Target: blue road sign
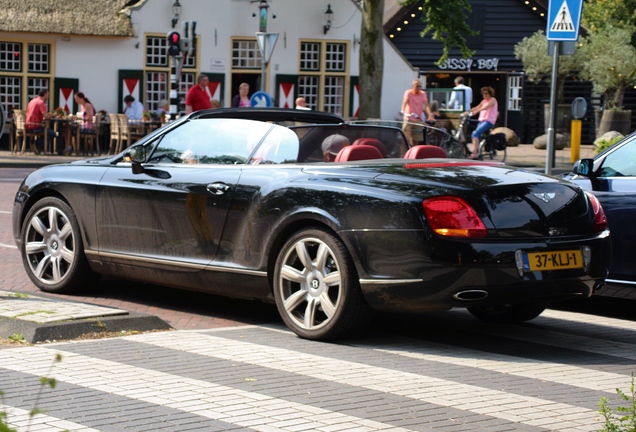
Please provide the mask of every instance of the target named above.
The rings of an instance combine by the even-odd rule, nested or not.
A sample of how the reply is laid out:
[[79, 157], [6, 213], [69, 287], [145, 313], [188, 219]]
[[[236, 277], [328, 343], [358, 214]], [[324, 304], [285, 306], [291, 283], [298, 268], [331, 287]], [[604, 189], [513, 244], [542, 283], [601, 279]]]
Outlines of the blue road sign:
[[253, 94], [250, 99], [250, 105], [253, 107], [273, 107], [273, 98], [267, 93], [262, 91], [258, 91]]
[[547, 40], [556, 41], [576, 41], [578, 38], [580, 22], [583, 4], [583, 0], [550, 0], [549, 3], [547, 25]]

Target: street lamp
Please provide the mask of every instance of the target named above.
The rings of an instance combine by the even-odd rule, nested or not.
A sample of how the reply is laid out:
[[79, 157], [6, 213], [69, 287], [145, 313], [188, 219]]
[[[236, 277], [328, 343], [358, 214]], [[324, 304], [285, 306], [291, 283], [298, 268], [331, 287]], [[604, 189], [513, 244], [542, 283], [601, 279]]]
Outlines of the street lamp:
[[329, 4], [328, 3], [328, 7], [325, 13], [325, 23], [323, 27], [324, 31], [324, 34], [327, 34], [328, 30], [331, 28], [333, 17], [333, 12]]
[[172, 28], [175, 28], [176, 24], [177, 24], [181, 14], [182, 10], [182, 8], [179, 2], [179, 0], [175, 0], [175, 2], [172, 6], [173, 17], [172, 20]]

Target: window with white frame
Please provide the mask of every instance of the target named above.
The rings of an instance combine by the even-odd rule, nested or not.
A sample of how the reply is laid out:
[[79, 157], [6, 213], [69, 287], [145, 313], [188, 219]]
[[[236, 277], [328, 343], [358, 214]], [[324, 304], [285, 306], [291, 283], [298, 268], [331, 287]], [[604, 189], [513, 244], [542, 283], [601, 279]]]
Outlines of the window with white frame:
[[[170, 100], [170, 81], [172, 62], [167, 53], [168, 47], [167, 39], [165, 35], [146, 35], [146, 42], [145, 73], [145, 88], [144, 101], [146, 106], [151, 112], [156, 111], [159, 107], [159, 102], [163, 99]], [[191, 55], [183, 55], [182, 60], [183, 64], [182, 71], [177, 91], [178, 97], [184, 101], [188, 90], [195, 83], [195, 78], [198, 73], [196, 52]]]
[[522, 81], [522, 76], [509, 76], [508, 81], [508, 111], [521, 111], [521, 103]]
[[52, 82], [51, 69], [51, 45], [43, 43], [10, 41], [0, 41], [0, 101], [7, 115], [11, 115], [13, 109], [25, 109], [30, 99], [36, 96], [41, 89], [49, 89]]
[[237, 69], [261, 69], [261, 53], [256, 40], [243, 40], [237, 39], [232, 41], [232, 68]]
[[347, 51], [348, 47], [346, 43], [342, 43], [319, 41], [300, 41], [298, 95], [305, 98], [310, 108], [343, 115], [345, 111], [345, 86], [347, 74]]

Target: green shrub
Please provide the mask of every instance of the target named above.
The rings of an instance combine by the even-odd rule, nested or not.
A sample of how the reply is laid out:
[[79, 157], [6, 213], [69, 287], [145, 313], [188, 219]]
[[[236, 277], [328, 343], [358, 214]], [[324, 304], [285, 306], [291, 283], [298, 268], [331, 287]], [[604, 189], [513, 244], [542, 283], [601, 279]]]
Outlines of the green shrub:
[[623, 139], [623, 137], [615, 137], [608, 140], [602, 140], [598, 142], [595, 148], [594, 153], [597, 154], [612, 146]]
[[[56, 386], [57, 382], [54, 378], [40, 377], [39, 381], [40, 385], [32, 410], [29, 413], [29, 420], [27, 425], [25, 431], [29, 431], [31, 424], [31, 420], [38, 414], [43, 412], [37, 405], [42, 394], [43, 389], [47, 387], [54, 389]], [[16, 432], [16, 430], [11, 428], [9, 424], [7, 412], [4, 408], [4, 392], [0, 391], [0, 432]], [[62, 357], [60, 354], [56, 354], [49, 370], [50, 374], [55, 363], [61, 361]]]
[[631, 377], [631, 382], [628, 394], [617, 388], [615, 392], [625, 401], [630, 403], [627, 407], [620, 406], [616, 408], [616, 413], [620, 413], [621, 417], [617, 417], [609, 405], [609, 400], [603, 396], [600, 400], [600, 407], [599, 411], [605, 419], [605, 423], [600, 432], [632, 432], [636, 431], [636, 396], [634, 384], [634, 376], [632, 372]]

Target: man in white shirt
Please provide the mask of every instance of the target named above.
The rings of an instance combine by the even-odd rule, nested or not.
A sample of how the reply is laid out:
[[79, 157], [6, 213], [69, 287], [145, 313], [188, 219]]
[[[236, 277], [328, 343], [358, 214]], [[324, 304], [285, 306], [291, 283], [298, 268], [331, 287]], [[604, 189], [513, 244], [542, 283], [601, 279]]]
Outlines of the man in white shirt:
[[134, 97], [130, 95], [126, 95], [124, 99], [126, 106], [124, 109], [124, 113], [125, 113], [129, 120], [141, 120], [144, 109], [143, 105], [138, 101], [136, 101]]
[[449, 109], [456, 110], [469, 111], [473, 100], [473, 92], [471, 88], [465, 85], [463, 77], [459, 76], [454, 80], [455, 84], [454, 90], [461, 90], [452, 92], [451, 97], [448, 104]]
[[296, 102], [296, 106], [295, 107], [296, 109], [305, 110], [310, 110], [309, 106], [308, 108], [307, 105], [306, 100], [302, 97], [298, 97], [295, 102]]

